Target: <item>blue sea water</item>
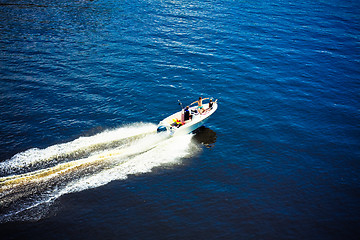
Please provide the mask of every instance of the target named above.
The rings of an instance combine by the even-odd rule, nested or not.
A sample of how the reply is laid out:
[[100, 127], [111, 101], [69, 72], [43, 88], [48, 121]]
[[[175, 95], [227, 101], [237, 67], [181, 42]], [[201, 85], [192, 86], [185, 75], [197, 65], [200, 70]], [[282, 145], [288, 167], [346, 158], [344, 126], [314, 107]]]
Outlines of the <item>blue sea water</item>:
[[[360, 232], [360, 128], [360, 1], [290, 1], [177, 0], [96, 1], [0, 0], [0, 232], [5, 239], [358, 239]], [[193, 135], [164, 139], [153, 133], [157, 123], [169, 114], [180, 110], [177, 99], [188, 105], [200, 96], [218, 98], [219, 108], [206, 125]]]

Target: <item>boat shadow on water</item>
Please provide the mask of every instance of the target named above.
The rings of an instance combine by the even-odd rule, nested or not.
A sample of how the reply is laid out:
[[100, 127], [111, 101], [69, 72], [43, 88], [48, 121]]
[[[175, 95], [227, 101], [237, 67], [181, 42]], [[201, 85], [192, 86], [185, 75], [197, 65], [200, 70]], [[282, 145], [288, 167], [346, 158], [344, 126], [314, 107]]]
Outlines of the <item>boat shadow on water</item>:
[[194, 140], [200, 144], [204, 145], [205, 147], [210, 149], [214, 147], [216, 142], [217, 136], [216, 132], [204, 126], [201, 127], [197, 129], [193, 132], [195, 135], [193, 138]]

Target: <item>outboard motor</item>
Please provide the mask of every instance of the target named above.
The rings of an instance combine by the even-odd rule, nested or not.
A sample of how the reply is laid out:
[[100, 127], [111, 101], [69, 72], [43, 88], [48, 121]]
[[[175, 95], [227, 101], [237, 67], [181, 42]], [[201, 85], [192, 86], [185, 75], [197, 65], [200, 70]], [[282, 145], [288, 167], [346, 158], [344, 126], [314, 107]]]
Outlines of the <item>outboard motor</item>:
[[157, 129], [157, 133], [166, 132], [167, 130], [166, 126], [160, 125]]

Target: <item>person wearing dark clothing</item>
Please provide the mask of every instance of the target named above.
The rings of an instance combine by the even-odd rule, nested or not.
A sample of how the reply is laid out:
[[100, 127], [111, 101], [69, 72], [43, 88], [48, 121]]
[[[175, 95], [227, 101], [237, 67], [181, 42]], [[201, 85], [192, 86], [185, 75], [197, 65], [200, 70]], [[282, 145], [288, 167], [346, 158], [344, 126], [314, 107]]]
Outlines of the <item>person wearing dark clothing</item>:
[[190, 113], [189, 106], [187, 106], [184, 111], [184, 121], [190, 120], [192, 117]]
[[211, 98], [209, 102], [209, 106], [208, 110], [211, 110], [213, 106], [213, 103]]

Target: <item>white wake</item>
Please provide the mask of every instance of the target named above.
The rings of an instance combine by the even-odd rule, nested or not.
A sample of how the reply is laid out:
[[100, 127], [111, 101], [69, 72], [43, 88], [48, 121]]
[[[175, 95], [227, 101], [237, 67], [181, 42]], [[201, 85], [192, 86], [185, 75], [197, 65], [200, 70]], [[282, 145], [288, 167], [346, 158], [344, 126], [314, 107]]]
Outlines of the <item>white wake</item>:
[[44, 149], [31, 149], [17, 154], [12, 158], [0, 163], [1, 176], [0, 181], [0, 222], [12, 221], [37, 220], [43, 217], [53, 202], [62, 195], [102, 186], [114, 180], [126, 179], [128, 175], [149, 172], [155, 167], [172, 164], [180, 164], [182, 159], [198, 153], [200, 149], [192, 140], [192, 135], [187, 135], [171, 138], [165, 134], [156, 134], [156, 124], [137, 123], [106, 131], [89, 137], [81, 137], [70, 142], [51, 146]]

